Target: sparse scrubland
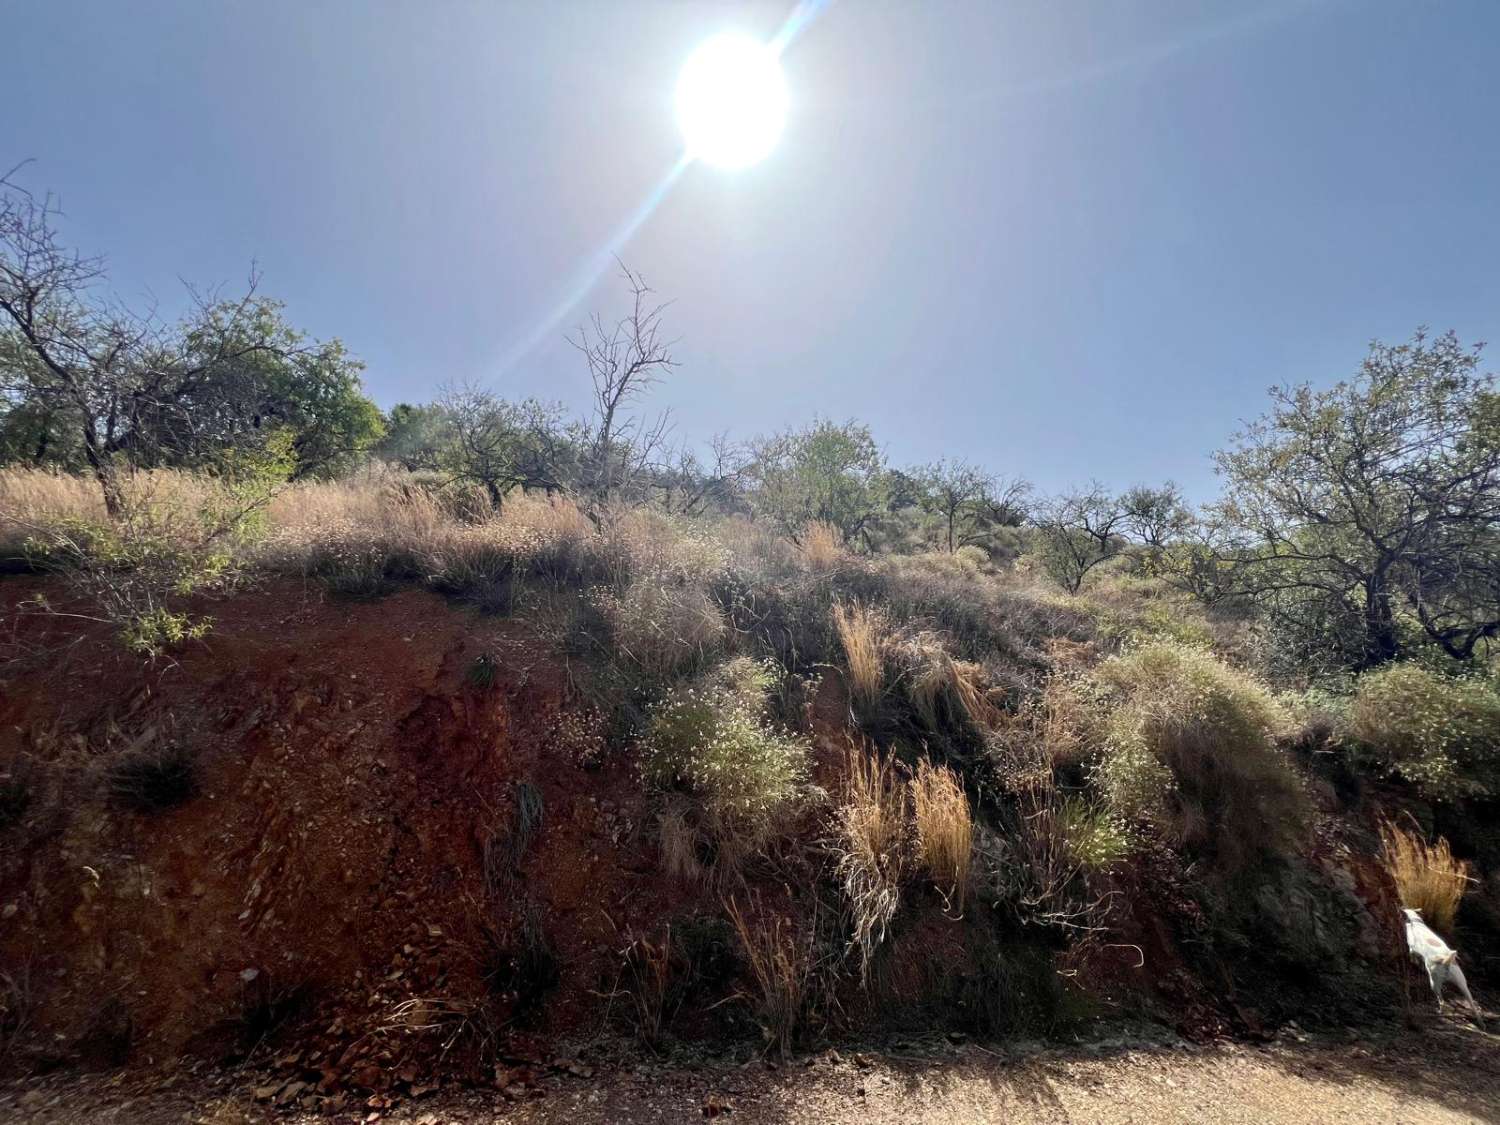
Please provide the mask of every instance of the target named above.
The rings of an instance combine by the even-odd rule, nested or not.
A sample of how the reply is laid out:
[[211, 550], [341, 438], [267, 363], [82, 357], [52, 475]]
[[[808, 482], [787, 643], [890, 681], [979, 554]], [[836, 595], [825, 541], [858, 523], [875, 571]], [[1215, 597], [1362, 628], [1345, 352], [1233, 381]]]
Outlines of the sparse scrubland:
[[[288, 1098], [309, 1106], [425, 1081], [435, 1069], [498, 1081], [522, 1042], [597, 1043], [602, 1030], [636, 1034], [650, 1052], [695, 1039], [757, 1042], [780, 1054], [826, 1039], [939, 1028], [983, 1036], [1058, 1034], [1112, 1018], [1153, 1018], [1199, 1034], [1391, 1018], [1408, 1002], [1397, 905], [1415, 905], [1464, 952], [1477, 993], [1498, 986], [1500, 845], [1492, 819], [1500, 751], [1500, 417], [1493, 385], [1451, 336], [1374, 349], [1359, 376], [1331, 391], [1291, 390], [1224, 455], [1225, 498], [1196, 511], [1170, 486], [1046, 496], [966, 463], [895, 470], [865, 427], [823, 420], [736, 448], [671, 452], [640, 402], [671, 365], [648, 288], [631, 274], [632, 311], [581, 339], [595, 400], [585, 417], [472, 389], [374, 415], [340, 346], [307, 347], [268, 307], [215, 306], [185, 335], [160, 327], [151, 354], [103, 365], [112, 306], [94, 305], [26, 201], [12, 196], [4, 227], [0, 527], [6, 613], [0, 780], [5, 963], [0, 1028], [11, 1063], [200, 1048], [234, 1058], [285, 1042]], [[234, 964], [204, 952], [197, 979], [164, 979], [148, 963], [164, 941], [185, 959], [196, 931], [233, 935]], [[59, 305], [50, 320], [30, 316], [26, 286]], [[82, 1015], [79, 992], [100, 988], [110, 1003]]]

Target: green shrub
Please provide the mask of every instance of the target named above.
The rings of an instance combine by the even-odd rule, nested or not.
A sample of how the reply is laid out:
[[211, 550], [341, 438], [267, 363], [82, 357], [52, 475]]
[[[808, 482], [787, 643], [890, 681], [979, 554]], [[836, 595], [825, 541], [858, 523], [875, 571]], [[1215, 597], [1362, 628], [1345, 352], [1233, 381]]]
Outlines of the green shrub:
[[496, 659], [488, 652], [479, 654], [470, 664], [465, 673], [465, 679], [469, 685], [481, 691], [486, 691], [493, 687], [497, 678], [498, 665]]
[[652, 709], [642, 747], [641, 769], [648, 780], [660, 785], [680, 784], [701, 795], [716, 814], [734, 819], [769, 818], [796, 802], [807, 780], [809, 745], [804, 739], [775, 731], [763, 720], [764, 691], [753, 693], [715, 677], [673, 690]]
[[1057, 826], [1074, 861], [1088, 871], [1107, 871], [1117, 866], [1129, 856], [1134, 846], [1134, 841], [1126, 824], [1118, 817], [1081, 799], [1074, 797], [1063, 799], [1057, 814]]
[[1199, 847], [1233, 866], [1256, 850], [1290, 848], [1307, 822], [1306, 801], [1301, 782], [1274, 740], [1291, 727], [1286, 713], [1264, 686], [1200, 649], [1158, 641], [1102, 662], [1092, 675], [1108, 714], [1103, 726], [1103, 754], [1094, 776], [1111, 808], [1125, 817], [1155, 822], [1180, 843]]
[[1403, 663], [1365, 674], [1359, 680], [1350, 714], [1351, 733], [1369, 751], [1378, 767], [1411, 783], [1428, 796], [1439, 799], [1492, 794], [1500, 787], [1500, 694], [1493, 685], [1478, 679], [1446, 679], [1416, 664]]

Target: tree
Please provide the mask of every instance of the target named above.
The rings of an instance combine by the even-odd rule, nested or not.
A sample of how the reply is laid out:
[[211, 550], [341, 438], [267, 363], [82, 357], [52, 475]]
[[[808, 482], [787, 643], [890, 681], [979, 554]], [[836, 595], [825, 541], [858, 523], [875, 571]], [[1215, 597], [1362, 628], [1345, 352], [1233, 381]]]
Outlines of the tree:
[[654, 302], [644, 279], [621, 264], [622, 275], [632, 295], [631, 311], [609, 328], [596, 313], [588, 327], [581, 329], [571, 342], [585, 358], [592, 384], [592, 414], [583, 446], [580, 483], [584, 491], [602, 505], [619, 489], [633, 490], [642, 482], [655, 457], [661, 453], [670, 423], [666, 412], [650, 423], [629, 412], [629, 408], [677, 365], [670, 353], [671, 342], [661, 339], [662, 315], [668, 304]]
[[1500, 401], [1492, 376], [1478, 372], [1479, 349], [1463, 347], [1452, 332], [1431, 340], [1420, 329], [1409, 343], [1392, 346], [1374, 342], [1355, 377], [1320, 392], [1307, 385], [1272, 390], [1273, 409], [1237, 436], [1236, 445], [1216, 457], [1229, 488], [1219, 511], [1242, 538], [1235, 566], [1239, 586], [1275, 615], [1294, 624], [1311, 616], [1334, 622], [1352, 637], [1348, 660], [1357, 667], [1373, 667], [1401, 655], [1403, 616], [1453, 659], [1469, 660], [1479, 644], [1500, 634]]
[[947, 552], [952, 553], [962, 546], [982, 544], [991, 539], [998, 528], [1018, 525], [1024, 517], [1024, 507], [1030, 485], [1018, 478], [999, 478], [965, 461], [940, 461], [927, 466], [916, 474], [921, 486], [920, 502], [926, 511], [940, 518]]
[[1086, 490], [1065, 493], [1040, 503], [1032, 517], [1038, 555], [1045, 570], [1070, 593], [1077, 593], [1087, 575], [1096, 567], [1118, 555], [1126, 546], [1121, 534], [1126, 521], [1126, 512], [1119, 498], [1112, 496], [1096, 481]]
[[1133, 486], [1120, 496], [1119, 502], [1123, 512], [1125, 529], [1140, 543], [1154, 552], [1160, 552], [1187, 532], [1194, 517], [1183, 501], [1179, 487], [1170, 480], [1163, 485], [1155, 488], [1144, 485]]
[[808, 524], [817, 520], [835, 527], [847, 543], [866, 536], [886, 505], [884, 459], [867, 426], [851, 421], [841, 424], [822, 419], [800, 430], [789, 430], [757, 442], [752, 473], [756, 485], [753, 500], [756, 510], [774, 522], [784, 534], [797, 541]]
[[928, 466], [920, 472], [919, 477], [923, 483], [923, 507], [941, 520], [945, 534], [947, 551], [952, 554], [964, 541], [964, 533], [975, 513], [976, 502], [989, 486], [989, 478], [982, 470], [965, 461], [950, 462], [941, 460]]
[[480, 388], [469, 386], [446, 391], [440, 403], [452, 439], [442, 448], [438, 465], [456, 479], [481, 485], [497, 509], [511, 488], [541, 488], [549, 493], [565, 489], [576, 478], [579, 434], [565, 424], [562, 406], [529, 399], [514, 404]]
[[450, 447], [454, 439], [453, 422], [440, 404], [418, 405], [399, 403], [393, 406], [386, 419], [384, 436], [375, 450], [376, 455], [410, 471], [439, 469], [445, 449]]
[[689, 516], [701, 514], [710, 510], [719, 512], [744, 511], [743, 488], [751, 467], [750, 456], [742, 445], [730, 441], [725, 434], [712, 438], [706, 459], [689, 447], [682, 447], [653, 473], [654, 483], [660, 493], [662, 505], [667, 512]]
[[254, 274], [242, 296], [231, 299], [189, 289], [189, 313], [176, 324], [162, 319], [153, 308], [140, 313], [97, 289], [104, 276], [103, 263], [62, 246], [53, 224], [59, 213], [51, 197], [38, 199], [6, 176], [0, 183], [0, 397], [23, 406], [40, 459], [74, 448], [101, 488], [108, 513], [117, 520], [125, 513], [121, 474], [135, 467], [165, 464], [211, 465], [236, 449], [264, 448], [274, 434], [290, 430], [296, 471], [309, 471], [378, 437], [378, 413], [359, 392], [358, 367], [338, 342], [314, 344], [284, 325], [279, 304], [257, 296]]

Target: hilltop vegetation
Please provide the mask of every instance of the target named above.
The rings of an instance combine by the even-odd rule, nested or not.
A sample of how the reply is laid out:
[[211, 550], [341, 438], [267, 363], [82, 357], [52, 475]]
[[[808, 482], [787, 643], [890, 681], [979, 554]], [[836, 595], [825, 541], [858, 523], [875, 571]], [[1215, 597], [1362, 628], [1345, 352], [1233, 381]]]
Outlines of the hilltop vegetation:
[[[1224, 499], [1195, 511], [1172, 484], [1037, 495], [1021, 477], [954, 460], [896, 469], [865, 425], [821, 419], [746, 443], [672, 449], [666, 422], [645, 414], [648, 392], [675, 367], [650, 289], [629, 273], [630, 311], [615, 325], [596, 320], [577, 340], [593, 395], [587, 415], [471, 387], [379, 414], [342, 344], [308, 342], [263, 298], [201, 302], [180, 326], [127, 315], [98, 291], [99, 267], [59, 246], [47, 206], [11, 186], [0, 209], [0, 560], [19, 577], [7, 676], [33, 675], [62, 628], [103, 629], [130, 653], [142, 681], [218, 642], [214, 624], [230, 598], [271, 598], [295, 578], [342, 606], [425, 588], [474, 620], [518, 629], [531, 657], [567, 671], [559, 708], [542, 732], [547, 777], [503, 777], [472, 869], [485, 969], [462, 1007], [464, 1034], [486, 1049], [532, 1016], [561, 979], [543, 913], [507, 892], [547, 822], [540, 785], [582, 786], [592, 770], [626, 782], [659, 878], [679, 911], [659, 929], [622, 931], [612, 995], [629, 994], [632, 1027], [653, 1047], [674, 1027], [691, 986], [743, 1001], [776, 1049], [849, 1027], [955, 1023], [986, 1033], [1053, 1029], [1118, 1005], [1251, 1027], [1274, 1018], [1351, 1018], [1393, 1009], [1398, 995], [1397, 892], [1437, 873], [1447, 924], [1480, 941], [1496, 933], [1491, 889], [1465, 914], [1463, 860], [1483, 879], [1500, 867], [1500, 842], [1484, 826], [1500, 778], [1500, 394], [1453, 335], [1374, 347], [1347, 383], [1273, 391], [1271, 410], [1219, 455]], [[145, 818], [197, 800], [194, 757], [154, 728], [123, 729], [79, 733], [93, 755], [83, 762], [30, 731], [4, 747], [0, 832], [33, 849], [52, 847], [67, 770], [101, 770], [103, 800]], [[525, 679], [501, 649], [480, 651], [447, 691], [501, 713]], [[437, 1017], [410, 1035], [457, 1034]]]

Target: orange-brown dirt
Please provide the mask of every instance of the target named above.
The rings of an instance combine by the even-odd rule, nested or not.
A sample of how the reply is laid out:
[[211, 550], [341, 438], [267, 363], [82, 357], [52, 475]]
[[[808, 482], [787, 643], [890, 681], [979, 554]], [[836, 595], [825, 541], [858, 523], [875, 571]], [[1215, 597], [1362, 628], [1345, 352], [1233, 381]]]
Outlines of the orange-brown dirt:
[[[151, 667], [119, 652], [107, 634], [16, 610], [36, 584], [13, 579], [0, 586], [18, 658], [0, 688], [0, 764], [25, 757], [49, 767], [51, 811], [35, 837], [0, 861], [0, 959], [25, 981], [29, 1043], [58, 1058], [157, 1060], [185, 1051], [231, 1056], [258, 1024], [287, 1014], [319, 1029], [298, 1063], [331, 1086], [347, 1079], [375, 1088], [423, 1070], [429, 1060], [400, 1058], [403, 1038], [379, 1033], [384, 1022], [463, 1022], [442, 1004], [483, 995], [519, 944], [528, 902], [553, 950], [559, 979], [534, 1033], [553, 1039], [596, 1029], [627, 931], [651, 932], [675, 910], [669, 882], [649, 876], [655, 862], [643, 832], [643, 790], [622, 760], [585, 768], [554, 745], [555, 720], [569, 693], [567, 674], [512, 623], [457, 611], [431, 593], [409, 590], [373, 603], [335, 601], [291, 581], [215, 604], [212, 636]], [[95, 759], [163, 739], [186, 745], [199, 760], [199, 794], [179, 807], [151, 815], [127, 811], [101, 796]], [[504, 837], [523, 781], [541, 791], [544, 824], [518, 866], [486, 904], [485, 844]], [[465, 672], [482, 652], [499, 654], [493, 685], [470, 684]], [[486, 1029], [463, 1027], [460, 1049]], [[418, 998], [434, 1003], [415, 1011], [401, 1002]]]

